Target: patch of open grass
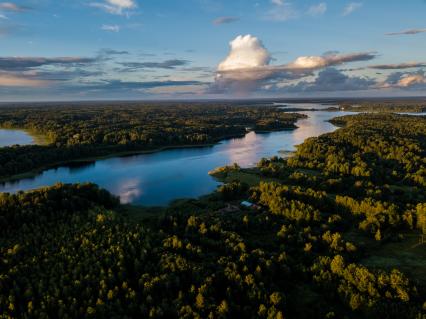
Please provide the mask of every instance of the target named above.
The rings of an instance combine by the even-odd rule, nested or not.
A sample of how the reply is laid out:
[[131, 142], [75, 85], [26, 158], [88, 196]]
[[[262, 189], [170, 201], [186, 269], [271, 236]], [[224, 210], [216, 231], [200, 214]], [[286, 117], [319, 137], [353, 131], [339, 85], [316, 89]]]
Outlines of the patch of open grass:
[[294, 170], [297, 172], [298, 172], [313, 176], [316, 176], [321, 175], [321, 172], [317, 170], [309, 169], [304, 169], [306, 168], [302, 169], [299, 168]]
[[402, 239], [396, 241], [380, 242], [376, 241], [372, 236], [356, 228], [342, 234], [344, 239], [353, 243], [359, 248], [366, 252], [366, 257], [357, 262], [367, 267], [386, 270], [399, 269], [411, 279], [418, 282], [424, 287], [426, 287], [426, 243], [419, 244], [420, 233], [416, 232], [404, 233]]
[[137, 222], [141, 222], [152, 223], [158, 220], [158, 218], [165, 214], [165, 208], [161, 207], [149, 207], [133, 205], [121, 205], [118, 211], [125, 216], [126, 216], [132, 221]]
[[398, 242], [390, 242], [368, 248], [367, 249], [369, 256], [360, 261], [360, 263], [368, 267], [387, 269], [397, 268], [401, 270], [412, 279], [418, 281], [421, 285], [426, 286], [426, 243], [419, 244], [419, 234], [413, 233], [408, 234], [404, 234], [404, 238]]
[[160, 206], [142, 206], [126, 204], [127, 205], [121, 205], [118, 212], [129, 218], [129, 220], [134, 222], [155, 223], [158, 219], [170, 214], [181, 212], [182, 213], [189, 213], [194, 214], [209, 211], [214, 211], [224, 206], [223, 200], [217, 192], [215, 192], [197, 199], [178, 199], [170, 203], [169, 205], [164, 207]]
[[273, 181], [278, 182], [282, 182], [278, 179], [265, 177], [260, 174], [259, 170], [255, 168], [249, 169], [231, 170], [225, 173], [218, 175], [214, 175], [215, 178], [221, 182], [228, 183], [237, 180], [250, 186], [257, 186], [261, 181], [266, 182], [271, 182]]

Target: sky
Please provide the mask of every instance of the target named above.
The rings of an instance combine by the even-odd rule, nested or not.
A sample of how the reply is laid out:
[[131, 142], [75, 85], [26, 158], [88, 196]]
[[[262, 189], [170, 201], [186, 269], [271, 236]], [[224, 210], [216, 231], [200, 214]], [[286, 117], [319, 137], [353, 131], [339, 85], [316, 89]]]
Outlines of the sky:
[[61, 0], [28, 0], [4, 2], [0, 1], [0, 101], [126, 100], [163, 99], [283, 98], [328, 97], [426, 96], [426, 0], [369, 0], [357, 1], [335, 0], [322, 1], [308, 0]]

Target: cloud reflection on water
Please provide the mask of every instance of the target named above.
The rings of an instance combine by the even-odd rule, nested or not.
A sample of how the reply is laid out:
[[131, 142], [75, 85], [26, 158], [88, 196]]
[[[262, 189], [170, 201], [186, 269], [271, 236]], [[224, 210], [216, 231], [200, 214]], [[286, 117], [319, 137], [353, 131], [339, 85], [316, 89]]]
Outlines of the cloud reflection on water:
[[225, 151], [229, 159], [228, 162], [230, 164], [237, 163], [241, 166], [250, 166], [254, 164], [258, 159], [258, 155], [264, 148], [262, 142], [265, 138], [262, 134], [257, 134], [254, 132], [250, 132], [243, 137], [244, 138], [232, 139], [228, 144], [227, 142]]
[[117, 185], [117, 189], [114, 193], [120, 197], [120, 199], [121, 203], [126, 204], [132, 203], [135, 199], [141, 196], [143, 191], [141, 186], [141, 182], [139, 178], [133, 178], [131, 179], [126, 179], [122, 181]]

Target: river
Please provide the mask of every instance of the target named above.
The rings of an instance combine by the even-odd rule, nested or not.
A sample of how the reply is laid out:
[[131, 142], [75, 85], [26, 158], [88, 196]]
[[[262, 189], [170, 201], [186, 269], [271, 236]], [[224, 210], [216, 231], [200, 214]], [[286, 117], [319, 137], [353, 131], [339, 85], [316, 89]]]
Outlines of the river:
[[[52, 185], [58, 182], [69, 183], [93, 182], [119, 196], [122, 202], [149, 206], [166, 205], [172, 200], [180, 198], [195, 198], [209, 193], [216, 189], [219, 183], [209, 176], [208, 172], [216, 167], [237, 163], [244, 168], [253, 165], [263, 157], [278, 155], [280, 150], [295, 151], [295, 146], [303, 142], [306, 138], [333, 131], [337, 128], [327, 121], [334, 117], [353, 113], [345, 112], [303, 111], [309, 118], [297, 121], [297, 129], [285, 131], [258, 134], [251, 132], [242, 137], [225, 140], [211, 147], [207, 147], [172, 149], [150, 154], [145, 154], [99, 160], [90, 163], [64, 166], [46, 170], [32, 178], [28, 178], [0, 184], [0, 192], [13, 192], [38, 188], [44, 186]], [[297, 105], [286, 104], [286, 107], [293, 107], [318, 108], [319, 104]]]

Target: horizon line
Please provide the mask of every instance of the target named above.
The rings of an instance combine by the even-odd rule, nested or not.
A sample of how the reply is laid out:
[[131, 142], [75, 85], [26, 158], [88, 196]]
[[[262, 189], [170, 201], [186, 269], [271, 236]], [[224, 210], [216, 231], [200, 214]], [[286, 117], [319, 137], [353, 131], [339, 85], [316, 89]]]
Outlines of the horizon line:
[[50, 104], [59, 103], [106, 103], [110, 102], [141, 103], [145, 103], [153, 102], [157, 103], [196, 102], [235, 102], [258, 101], [272, 101], [276, 100], [283, 101], [320, 101], [329, 100], [333, 101], [356, 100], [399, 100], [403, 99], [412, 100], [419, 100], [426, 99], [426, 95], [422, 96], [415, 96], [411, 95], [407, 96], [401, 95], [403, 96], [385, 96], [363, 97], [354, 97], [356, 96], [348, 97], [267, 97], [245, 98], [202, 98], [194, 99], [190, 98], [180, 99], [91, 99], [71, 100], [73, 99], [65, 100], [45, 100], [27, 101], [23, 100], [17, 101], [0, 101], [0, 105], [9, 104], [39, 104], [46, 103]]

